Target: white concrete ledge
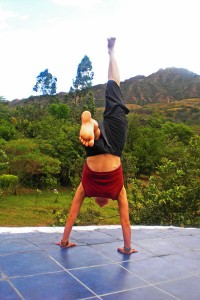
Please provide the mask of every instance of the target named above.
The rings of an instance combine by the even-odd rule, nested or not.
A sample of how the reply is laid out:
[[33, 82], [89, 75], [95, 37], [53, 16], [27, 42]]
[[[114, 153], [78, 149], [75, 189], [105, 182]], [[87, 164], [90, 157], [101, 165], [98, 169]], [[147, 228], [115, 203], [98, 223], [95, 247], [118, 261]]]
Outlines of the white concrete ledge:
[[[36, 232], [55, 233], [62, 233], [64, 229], [64, 227], [0, 227], [0, 233], [21, 233]], [[85, 230], [90, 231], [100, 229], [121, 229], [121, 226], [119, 225], [102, 225], [98, 226], [75, 226], [74, 225], [73, 230], [78, 231], [83, 231]], [[197, 228], [187, 228], [171, 226], [142, 226], [139, 225], [135, 226], [131, 226], [131, 229], [137, 230], [140, 229], [150, 229], [148, 230], [155, 229], [164, 229], [162, 230], [177, 228], [181, 230], [185, 230], [190, 229], [190, 230], [195, 229]]]

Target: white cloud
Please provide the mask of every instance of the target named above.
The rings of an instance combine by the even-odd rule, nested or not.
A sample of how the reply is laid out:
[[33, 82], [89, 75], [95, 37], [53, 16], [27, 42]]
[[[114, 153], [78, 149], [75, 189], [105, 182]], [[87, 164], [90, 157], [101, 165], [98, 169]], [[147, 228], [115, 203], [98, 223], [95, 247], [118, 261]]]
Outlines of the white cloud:
[[20, 18], [19, 19], [22, 21], [28, 20], [30, 17], [30, 15], [22, 15], [18, 17]]
[[99, 0], [52, 0], [53, 3], [60, 6], [69, 6], [77, 8], [86, 9], [87, 9], [101, 3], [103, 1]]
[[4, 10], [0, 4], [0, 30], [3, 30], [9, 27], [9, 23], [8, 22], [10, 18], [13, 18], [17, 16], [17, 14], [13, 12], [8, 10]]
[[[28, 97], [33, 93], [32, 88], [35, 83], [36, 76], [47, 67], [52, 74], [58, 78], [58, 91], [68, 91], [76, 75], [77, 67], [84, 55], [88, 55], [92, 63], [95, 75], [93, 84], [104, 83], [107, 79], [107, 60], [106, 37], [111, 36], [117, 36], [116, 53], [122, 80], [141, 74], [148, 75], [162, 68], [174, 66], [179, 67], [185, 67], [194, 72], [200, 73], [198, 61], [200, 46], [198, 39], [198, 24], [199, 20], [197, 7], [194, 0], [161, 0], [142, 0], [138, 1], [132, 0], [48, 0], [61, 7], [48, 4], [48, 10], [19, 13], [19, 8], [16, 13], [0, 8], [0, 43], [5, 46], [0, 48], [0, 94], [10, 99]], [[21, 22], [29, 18], [28, 13], [31, 15], [33, 22]], [[38, 15], [42, 12], [43, 18]]]
[[21, 21], [25, 21], [25, 20], [29, 19], [30, 16], [26, 14], [27, 15], [21, 15], [10, 10], [4, 10], [0, 4], [0, 31], [2, 31], [7, 30], [11, 28], [10, 23], [10, 21], [14, 19], [17, 20], [17, 19]]

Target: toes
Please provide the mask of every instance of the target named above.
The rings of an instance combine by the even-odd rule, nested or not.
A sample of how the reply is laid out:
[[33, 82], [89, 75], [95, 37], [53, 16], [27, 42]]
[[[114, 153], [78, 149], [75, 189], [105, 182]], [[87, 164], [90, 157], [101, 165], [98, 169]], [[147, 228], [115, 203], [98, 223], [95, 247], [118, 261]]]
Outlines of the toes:
[[93, 147], [94, 143], [94, 140], [91, 140], [88, 142], [88, 146]]
[[56, 245], [60, 246], [61, 244], [61, 242], [55, 242], [55, 246]]
[[80, 135], [79, 139], [82, 144], [86, 147], [91, 146], [89, 147], [93, 147], [94, 143], [94, 139], [87, 140], [83, 139]]
[[80, 137], [79, 138], [80, 142], [85, 146], [87, 147], [87, 143], [89, 143]]
[[71, 247], [75, 247], [76, 245], [76, 243], [72, 243], [68, 246]]

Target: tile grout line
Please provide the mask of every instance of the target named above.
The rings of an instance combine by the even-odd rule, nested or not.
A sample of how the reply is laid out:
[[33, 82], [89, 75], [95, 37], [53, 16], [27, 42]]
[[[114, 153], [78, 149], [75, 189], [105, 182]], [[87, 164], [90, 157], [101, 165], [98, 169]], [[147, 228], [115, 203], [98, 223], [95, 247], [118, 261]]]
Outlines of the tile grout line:
[[178, 298], [172, 294], [171, 294], [164, 290], [155, 285], [152, 286], [157, 289], [158, 290], [159, 290], [168, 295], [169, 295], [175, 299], [180, 300], [182, 299]]
[[7, 277], [10, 279], [24, 278], [28, 278], [42, 275], [46, 275], [60, 273], [64, 271], [62, 270], [56, 270], [58, 271], [54, 271], [44, 272], [39, 273], [24, 275], [18, 275]]
[[58, 265], [67, 273], [78, 282], [93, 294], [94, 294], [94, 296], [98, 297], [98, 295], [86, 285], [75, 276], [69, 271], [67, 271], [69, 270], [65, 268], [57, 261], [51, 256], [49, 255], [50, 258]]
[[18, 290], [13, 284], [13, 283], [9, 281], [9, 282], [11, 286], [19, 297], [20, 297], [21, 300], [25, 300], [25, 299]]
[[13, 255], [26, 253], [30, 253], [35, 252], [33, 253], [38, 252], [42, 252], [46, 253], [46, 251], [41, 249], [37, 249], [39, 250], [26, 250], [14, 252], [12, 252], [5, 254], [1, 255], [3, 254], [0, 254], [0, 257], [12, 256]]
[[[21, 300], [25, 300], [25, 299], [15, 286], [10, 279], [10, 277], [4, 276], [1, 281], [4, 282], [2, 281], [7, 281], [13, 289], [17, 295], [18, 295]], [[4, 275], [3, 272], [2, 274]]]
[[[103, 256], [108, 259], [113, 263], [110, 264], [116, 264], [124, 262], [128, 262], [130, 261], [127, 257], [127, 260], [120, 261], [116, 261], [112, 259], [105, 254], [103, 253], [99, 250], [94, 248], [92, 244], [90, 247], [99, 253]], [[144, 249], [145, 251], [150, 252], [148, 253], [152, 255], [152, 254], [154, 255], [150, 257], [154, 257], [155, 255], [155, 254], [149, 251]], [[138, 260], [138, 261], [141, 260], [147, 259], [145, 258], [141, 258], [139, 259]], [[116, 252], [118, 252], [117, 249]], [[142, 248], [141, 246], [140, 248]]]
[[155, 287], [156, 286], [160, 284], [174, 282], [178, 280], [187, 279], [193, 277], [199, 277], [199, 275], [198, 274], [190, 273], [190, 275], [186, 275], [181, 277], [174, 278], [176, 279], [167, 280], [160, 282], [154, 283]]
[[159, 288], [152, 283], [148, 281], [136, 274], [122, 266], [118, 264], [118, 266], [122, 268], [131, 274], [144, 281], [147, 283], [147, 286], [150, 286], [158, 289], [166, 294], [170, 295], [171, 296], [177, 300], [181, 300], [180, 299], [176, 297], [172, 294], [169, 293], [165, 291], [160, 288]]
[[[92, 296], [91, 297], [83, 298], [76, 299], [79, 300], [92, 300], [95, 298]], [[104, 300], [98, 295], [95, 295], [96, 298], [100, 300]]]
[[[84, 269], [98, 267], [109, 265], [113, 265], [117, 263], [113, 260], [109, 258], [109, 257], [102, 253], [98, 250], [95, 249], [97, 253], [98, 253], [105, 258], [109, 260], [109, 262], [107, 263], [105, 263], [98, 265], [87, 266], [74, 268], [65, 269], [70, 271], [75, 270]], [[54, 258], [53, 257], [49, 255], [49, 257], [53, 259], [54, 261]], [[89, 246], [87, 247], [92, 247], [90, 248], [94, 249], [93, 247]]]
[[125, 270], [132, 275], [136, 276], [138, 278], [143, 281], [147, 283], [147, 285], [152, 285], [152, 283], [151, 283], [138, 275], [127, 269], [121, 265], [119, 264], [121, 263], [117, 263], [117, 265], [121, 268]]
[[160, 290], [165, 293], [175, 298], [176, 299], [180, 299], [174, 296], [174, 295], [169, 293], [162, 289], [157, 286], [157, 285], [170, 282], [175, 282], [175, 281], [183, 279], [188, 278], [195, 276], [195, 277], [199, 277], [200, 273], [194, 273], [190, 272], [190, 275], [179, 277], [176, 278], [171, 280], [170, 279], [168, 280], [163, 281], [155, 283], [148, 282], [148, 281], [131, 271], [120, 265], [120, 263], [118, 263], [118, 266], [124, 269], [135, 276], [144, 281], [148, 283], [147, 287], [148, 286], [151, 286], [156, 288], [156, 289]]
[[[149, 284], [150, 285], [146, 285], [138, 287], [128, 289], [114, 292], [105, 294], [102, 294], [99, 296], [103, 297], [108, 295], [119, 294], [125, 292], [132, 291], [145, 288], [150, 287], [154, 287], [153, 285]], [[175, 296], [170, 294], [163, 290], [158, 288], [158, 290], [159, 290], [168, 295], [172, 297], [177, 300], [182, 300], [179, 298], [175, 297]]]

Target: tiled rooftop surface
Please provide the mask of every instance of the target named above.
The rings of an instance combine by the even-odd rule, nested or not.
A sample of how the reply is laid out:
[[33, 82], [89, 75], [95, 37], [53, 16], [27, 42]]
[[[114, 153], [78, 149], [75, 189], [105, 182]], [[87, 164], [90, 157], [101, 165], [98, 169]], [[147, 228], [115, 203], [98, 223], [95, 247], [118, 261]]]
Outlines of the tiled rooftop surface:
[[188, 300], [200, 300], [200, 229], [169, 227], [132, 227], [132, 238], [133, 246], [140, 251], [130, 256], [123, 255], [117, 252], [117, 248], [123, 246], [122, 232], [119, 226], [104, 227], [74, 227], [71, 236], [71, 241], [77, 242], [77, 247], [66, 249], [62, 249], [53, 243], [61, 239], [63, 228], [0, 228], [0, 300], [17, 300], [21, 299], [42, 300], [46, 299], [51, 300], [95, 299], [112, 300], [171, 300], [175, 299]]

